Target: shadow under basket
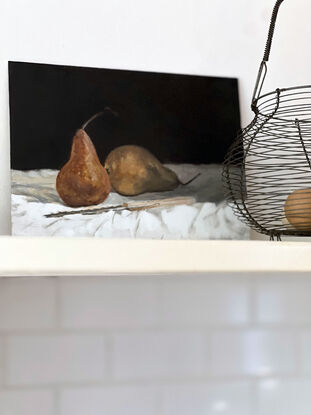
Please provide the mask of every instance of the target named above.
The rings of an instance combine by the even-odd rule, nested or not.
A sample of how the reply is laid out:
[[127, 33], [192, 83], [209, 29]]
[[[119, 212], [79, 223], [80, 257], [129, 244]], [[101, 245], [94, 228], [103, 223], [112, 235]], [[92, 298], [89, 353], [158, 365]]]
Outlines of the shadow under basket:
[[228, 203], [232, 206], [235, 213], [242, 221], [258, 232], [269, 235], [271, 240], [280, 240], [282, 235], [303, 236], [311, 236], [311, 163], [309, 158], [311, 147], [311, 85], [280, 89], [260, 96], [267, 71], [267, 66], [279, 7], [284, 0], [278, 0], [273, 11], [264, 57], [260, 66], [251, 106], [255, 116], [250, 125], [244, 129], [231, 146], [224, 162], [223, 177]]

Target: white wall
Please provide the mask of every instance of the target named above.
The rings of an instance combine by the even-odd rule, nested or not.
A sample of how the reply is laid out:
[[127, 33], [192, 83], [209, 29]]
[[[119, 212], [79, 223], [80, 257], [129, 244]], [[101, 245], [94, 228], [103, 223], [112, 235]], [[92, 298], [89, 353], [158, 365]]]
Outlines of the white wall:
[[297, 415], [310, 415], [311, 400], [311, 276], [288, 275], [215, 275], [200, 276], [140, 277], [33, 278], [0, 280], [0, 415]]
[[[0, 0], [0, 192], [0, 233], [10, 233], [9, 212], [9, 140], [8, 117], [7, 61], [12, 60], [100, 67], [147, 70], [194, 74], [239, 77], [243, 125], [252, 118], [249, 106], [257, 70], [262, 57], [271, 10], [274, 4], [273, 0], [125, 0]], [[307, 0], [296, 0], [283, 4], [272, 57], [271, 70], [267, 80], [267, 89], [296, 84], [310, 83], [311, 49], [307, 47], [311, 38], [311, 28], [309, 21], [311, 14], [311, 3]], [[35, 114], [32, 121], [36, 123]]]

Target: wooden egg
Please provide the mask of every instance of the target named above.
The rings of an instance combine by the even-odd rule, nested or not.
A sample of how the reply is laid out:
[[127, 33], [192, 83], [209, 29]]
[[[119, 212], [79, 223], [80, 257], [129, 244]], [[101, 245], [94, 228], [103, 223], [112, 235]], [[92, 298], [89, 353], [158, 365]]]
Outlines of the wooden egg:
[[285, 203], [284, 207], [285, 215], [288, 221], [295, 229], [305, 231], [311, 231], [311, 189], [300, 189], [292, 192], [288, 197]]

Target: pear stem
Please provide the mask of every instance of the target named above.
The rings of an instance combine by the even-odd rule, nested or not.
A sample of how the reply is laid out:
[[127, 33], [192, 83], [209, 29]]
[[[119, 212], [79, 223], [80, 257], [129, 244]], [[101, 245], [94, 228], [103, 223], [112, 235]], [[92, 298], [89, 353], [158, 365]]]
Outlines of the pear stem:
[[110, 107], [105, 107], [104, 110], [99, 112], [95, 114], [84, 123], [81, 128], [83, 130], [93, 121], [100, 116], [104, 115], [106, 112], [110, 112], [116, 117], [118, 117], [119, 114], [111, 109]]
[[195, 180], [195, 179], [201, 175], [201, 172], [197, 173], [196, 175], [186, 182], [185, 183], [181, 182], [179, 183], [184, 186], [185, 186], [189, 184]]

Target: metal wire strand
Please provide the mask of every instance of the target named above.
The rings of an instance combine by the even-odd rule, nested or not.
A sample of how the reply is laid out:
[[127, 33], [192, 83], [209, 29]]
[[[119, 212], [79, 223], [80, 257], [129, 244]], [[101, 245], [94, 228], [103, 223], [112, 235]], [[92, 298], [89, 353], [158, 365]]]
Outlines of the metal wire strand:
[[230, 148], [224, 162], [223, 177], [228, 203], [232, 206], [235, 213], [241, 220], [257, 231], [269, 235], [271, 240], [280, 240], [281, 235], [311, 236], [311, 159], [310, 155], [311, 147], [311, 85], [281, 89], [262, 95], [261, 90], [266, 74], [266, 63], [269, 59], [276, 21], [280, 5], [285, 0], [277, 0], [273, 11], [263, 60], [259, 69], [252, 101], [252, 106], [255, 116], [250, 125], [242, 131]]
[[268, 235], [273, 239], [277, 239], [284, 235], [311, 236], [311, 164], [310, 160], [311, 142], [311, 86], [277, 90], [273, 93], [260, 97], [258, 101], [258, 112], [253, 121], [236, 139], [229, 151], [224, 162], [223, 177], [228, 202], [233, 208], [237, 216], [255, 230]]

